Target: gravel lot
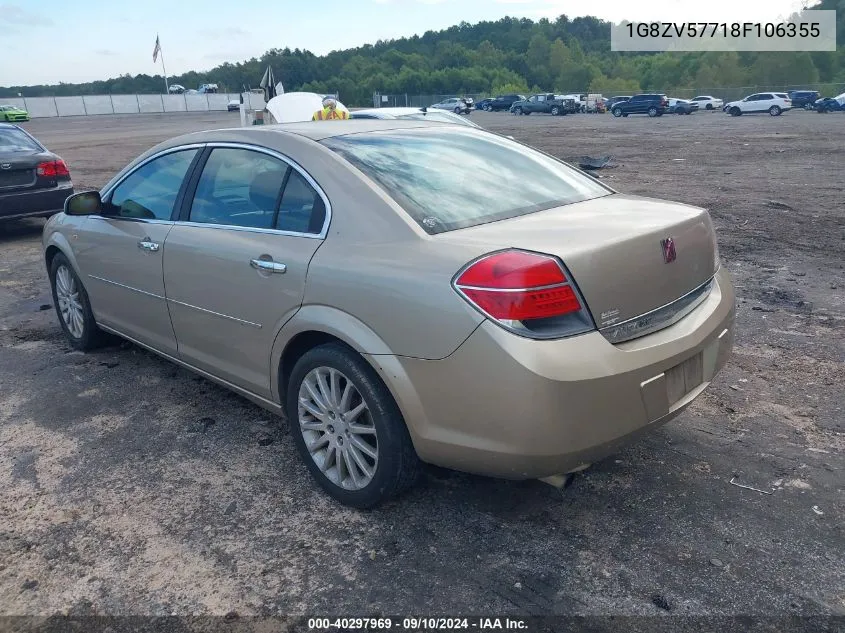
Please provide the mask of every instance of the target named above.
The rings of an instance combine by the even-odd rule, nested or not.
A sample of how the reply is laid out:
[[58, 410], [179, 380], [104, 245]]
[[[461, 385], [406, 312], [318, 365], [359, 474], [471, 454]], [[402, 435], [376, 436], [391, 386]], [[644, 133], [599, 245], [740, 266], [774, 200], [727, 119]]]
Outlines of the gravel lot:
[[[318, 491], [296, 454], [285, 424], [237, 396], [126, 343], [89, 355], [69, 351], [58, 325], [40, 252], [41, 220], [0, 224], [0, 596], [0, 614], [372, 614], [548, 614], [845, 615], [845, 411], [845, 206], [843, 202], [845, 116], [792, 112], [778, 118], [701, 113], [655, 119], [593, 115], [520, 117], [475, 112], [472, 120], [567, 159], [612, 154], [618, 166], [599, 174], [620, 191], [672, 199], [709, 207], [719, 230], [722, 258], [736, 282], [739, 301], [735, 355], [713, 385], [687, 412], [640, 443], [584, 472], [563, 492], [539, 482], [503, 482], [431, 468], [419, 489], [377, 511], [359, 512], [340, 507]], [[41, 119], [24, 126], [69, 162], [77, 187], [99, 187], [126, 162], [160, 140], [188, 131], [238, 125], [238, 115], [224, 113]], [[729, 484], [735, 474], [741, 483], [774, 493], [764, 494]]]

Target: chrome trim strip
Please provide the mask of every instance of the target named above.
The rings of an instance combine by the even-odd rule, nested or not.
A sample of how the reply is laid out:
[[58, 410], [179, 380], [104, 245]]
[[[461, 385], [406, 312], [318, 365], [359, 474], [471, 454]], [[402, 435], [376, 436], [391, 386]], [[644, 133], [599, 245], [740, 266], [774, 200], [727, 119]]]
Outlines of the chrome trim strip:
[[88, 277], [94, 279], [132, 291], [138, 293], [158, 299], [164, 300], [165, 297], [152, 293], [145, 291], [123, 284], [107, 279], [97, 276], [88, 274]]
[[167, 301], [208, 314], [237, 322], [241, 324], [253, 327], [259, 329], [263, 328], [261, 324], [256, 323], [213, 311], [190, 304], [176, 300], [171, 298], [167, 298]]
[[270, 411], [281, 414], [283, 410], [282, 406], [279, 404], [236, 385], [207, 371], [198, 368], [186, 362], [172, 356], [125, 334], [111, 327], [97, 323], [100, 328], [127, 340], [162, 357], [167, 360], [196, 373], [224, 387], [229, 389], [250, 400]]
[[474, 290], [494, 292], [531, 292], [545, 290], [550, 290], [565, 287], [571, 285], [569, 281], [548, 285], [526, 288], [502, 288], [480, 287], [461, 284], [456, 284], [456, 287], [463, 290]]
[[270, 234], [283, 236], [302, 237], [312, 239], [324, 239], [324, 234], [302, 233], [298, 232], [269, 229], [216, 224], [186, 221], [176, 221], [173, 225], [181, 226], [233, 231], [264, 234]]
[[[620, 343], [644, 336], [675, 324], [690, 313], [707, 298], [715, 283], [715, 274], [708, 281], [677, 299], [660, 307], [640, 315], [612, 325], [598, 329], [606, 339], [613, 344]], [[629, 329], [624, 327], [639, 321], [646, 321], [640, 326]]]
[[125, 221], [148, 224], [172, 225], [175, 223], [171, 220], [152, 219], [140, 218], [136, 218], [117, 216], [89, 215], [88, 218], [99, 220], [109, 221], [114, 220]]
[[88, 216], [103, 219], [113, 219], [128, 220], [152, 223], [168, 223], [183, 226], [195, 226], [258, 233], [274, 234], [297, 237], [306, 237], [312, 239], [326, 239], [332, 215], [331, 203], [323, 190], [304, 168], [292, 159], [276, 151], [266, 147], [237, 142], [212, 141], [178, 146], [169, 148], [150, 156], [130, 169], [121, 171], [101, 190], [101, 198], [105, 199], [120, 184], [134, 172], [153, 160], [162, 156], [179, 151], [212, 147], [244, 149], [266, 154], [274, 157], [282, 161], [298, 172], [315, 190], [322, 199], [326, 210], [326, 217], [320, 233], [303, 233], [270, 229], [253, 228], [225, 225], [200, 223], [188, 221], [152, 220], [129, 218], [120, 218], [101, 216]]

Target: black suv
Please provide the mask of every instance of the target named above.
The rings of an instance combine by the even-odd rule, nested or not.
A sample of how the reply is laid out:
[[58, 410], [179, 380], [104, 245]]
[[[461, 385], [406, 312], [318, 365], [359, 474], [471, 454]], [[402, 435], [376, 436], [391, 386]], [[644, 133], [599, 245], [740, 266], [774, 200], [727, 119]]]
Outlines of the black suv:
[[611, 113], [616, 117], [627, 116], [630, 114], [646, 114], [650, 117], [662, 116], [669, 108], [669, 101], [665, 94], [639, 94], [631, 97], [629, 100], [616, 103], [612, 106]]
[[815, 103], [820, 97], [820, 93], [817, 91], [802, 90], [800, 91], [791, 91], [788, 93], [791, 100], [793, 108], [801, 108], [812, 109]]
[[487, 100], [486, 99], [481, 108], [487, 111], [491, 111], [510, 110], [511, 106], [517, 101], [525, 100], [525, 97], [517, 94], [511, 94], [509, 95], [503, 95]]

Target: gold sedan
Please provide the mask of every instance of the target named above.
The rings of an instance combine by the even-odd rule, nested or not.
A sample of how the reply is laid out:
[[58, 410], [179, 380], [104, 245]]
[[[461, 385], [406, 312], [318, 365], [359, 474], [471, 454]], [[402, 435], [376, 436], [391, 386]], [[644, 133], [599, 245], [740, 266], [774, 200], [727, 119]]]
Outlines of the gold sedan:
[[124, 337], [229, 388], [289, 420], [297, 447], [317, 482], [337, 500], [356, 507], [372, 507], [415, 483], [421, 462], [511, 479], [543, 478], [580, 469], [677, 415], [707, 387], [729, 356], [733, 341], [734, 292], [727, 272], [721, 267], [710, 215], [702, 208], [617, 193], [576, 169], [514, 140], [465, 126], [413, 121], [352, 120], [211, 131], [181, 136], [153, 148], [130, 164], [99, 192], [78, 193], [45, 226], [43, 245], [59, 320], [71, 346], [84, 351], [96, 346], [103, 331]]

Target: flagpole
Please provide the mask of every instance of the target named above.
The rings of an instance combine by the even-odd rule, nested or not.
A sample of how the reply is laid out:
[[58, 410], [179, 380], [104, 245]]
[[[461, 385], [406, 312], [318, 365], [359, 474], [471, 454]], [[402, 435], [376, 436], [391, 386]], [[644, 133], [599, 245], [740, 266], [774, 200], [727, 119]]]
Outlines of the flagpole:
[[170, 87], [167, 83], [167, 70], [164, 66], [164, 50], [161, 46], [161, 41], [158, 36], [156, 33], [156, 42], [158, 42], [158, 54], [161, 55], [161, 69], [164, 74], [164, 94], [170, 94]]
[[164, 76], [165, 83], [166, 89], [166, 94], [169, 94], [169, 87], [167, 78], [167, 74], [164, 62], [163, 51], [164, 50], [160, 48], [159, 53], [161, 55], [161, 59]]

